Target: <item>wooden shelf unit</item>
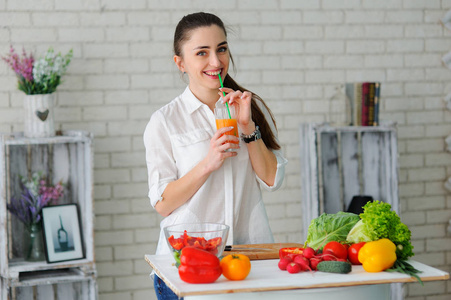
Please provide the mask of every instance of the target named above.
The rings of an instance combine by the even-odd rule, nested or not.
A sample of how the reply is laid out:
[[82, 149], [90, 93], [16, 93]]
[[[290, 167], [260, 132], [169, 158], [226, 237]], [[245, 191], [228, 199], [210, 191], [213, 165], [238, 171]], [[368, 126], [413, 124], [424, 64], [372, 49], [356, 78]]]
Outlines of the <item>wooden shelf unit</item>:
[[301, 134], [300, 138], [301, 148], [301, 176], [304, 225], [304, 235], [306, 239], [308, 226], [313, 219], [324, 213], [336, 213], [340, 211], [346, 211], [354, 195], [371, 195], [373, 199], [389, 203], [395, 211], [399, 213], [398, 186], [398, 162], [396, 124], [389, 123], [379, 126], [350, 126], [336, 127], [330, 126], [326, 123], [319, 124], [310, 123], [301, 125]]
[[[73, 300], [97, 299], [96, 268], [95, 264], [94, 247], [93, 176], [93, 154], [92, 145], [93, 137], [91, 133], [83, 131], [64, 131], [62, 135], [48, 138], [25, 138], [22, 133], [12, 134], [0, 134], [0, 282], [1, 293], [0, 299], [23, 300], [51, 300], [64, 299]], [[7, 206], [12, 196], [20, 195], [20, 176], [29, 177], [35, 172], [41, 172], [54, 183], [60, 180], [65, 184], [65, 194], [58, 204], [76, 203], [78, 205], [85, 258], [57, 263], [48, 263], [46, 261], [30, 262], [24, 260], [22, 240], [24, 225], [7, 211]]]

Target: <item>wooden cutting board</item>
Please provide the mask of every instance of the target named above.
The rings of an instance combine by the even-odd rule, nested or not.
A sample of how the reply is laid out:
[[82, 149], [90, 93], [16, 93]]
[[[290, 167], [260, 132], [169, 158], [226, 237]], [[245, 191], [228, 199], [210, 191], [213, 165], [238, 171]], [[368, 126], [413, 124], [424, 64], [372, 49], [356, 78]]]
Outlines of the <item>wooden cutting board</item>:
[[[269, 243], [267, 244], [257, 244], [235, 245], [232, 246], [232, 251], [224, 251], [223, 256], [230, 254], [243, 254], [249, 257], [250, 260], [258, 260], [275, 259], [279, 259], [279, 249], [287, 247], [303, 247], [303, 244], [297, 243]], [[264, 250], [246, 249], [251, 248], [267, 249], [269, 250]], [[241, 248], [238, 250], [233, 250], [234, 246], [236, 248]]]

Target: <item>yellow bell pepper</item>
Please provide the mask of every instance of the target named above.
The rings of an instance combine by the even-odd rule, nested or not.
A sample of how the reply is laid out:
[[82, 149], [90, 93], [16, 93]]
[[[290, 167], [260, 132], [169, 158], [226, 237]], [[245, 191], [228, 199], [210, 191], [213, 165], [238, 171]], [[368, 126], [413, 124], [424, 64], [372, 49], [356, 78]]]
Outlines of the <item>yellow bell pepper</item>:
[[395, 244], [388, 239], [384, 238], [376, 241], [368, 242], [361, 248], [358, 255], [358, 259], [362, 264], [365, 271], [370, 272], [380, 272], [392, 267], [396, 260], [396, 248]]

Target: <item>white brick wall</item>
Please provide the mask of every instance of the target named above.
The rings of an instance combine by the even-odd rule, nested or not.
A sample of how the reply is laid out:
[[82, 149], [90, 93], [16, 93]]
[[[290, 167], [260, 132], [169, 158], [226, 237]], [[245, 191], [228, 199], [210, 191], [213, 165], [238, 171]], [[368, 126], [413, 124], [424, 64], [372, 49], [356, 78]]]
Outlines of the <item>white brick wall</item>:
[[[451, 174], [451, 156], [446, 150], [444, 139], [451, 134], [451, 116], [442, 99], [451, 91], [451, 71], [442, 65], [441, 57], [451, 50], [450, 33], [440, 25], [439, 20], [451, 7], [451, 0], [310, 0], [244, 1], [164, 0], [70, 0], [12, 1], [0, 0], [0, 55], [7, 54], [10, 43], [19, 50], [23, 47], [42, 53], [50, 46], [63, 53], [74, 48], [74, 59], [57, 93], [58, 103], [55, 116], [57, 128], [90, 130], [95, 134], [95, 153], [94, 188], [96, 223], [96, 257], [98, 266], [100, 299], [138, 300], [155, 298], [148, 274], [150, 270], [143, 259], [144, 253], [154, 253], [158, 237], [160, 217], [152, 209], [147, 198], [147, 179], [142, 135], [150, 114], [180, 93], [185, 85], [172, 61], [172, 38], [176, 23], [185, 14], [201, 10], [216, 12], [232, 30], [229, 34], [229, 43], [237, 65], [236, 80], [266, 99], [278, 120], [279, 136], [285, 154], [290, 162], [283, 188], [275, 193], [263, 193], [272, 228], [277, 242], [301, 242], [302, 224], [299, 145], [299, 123], [304, 122], [321, 122], [328, 119], [328, 101], [337, 86], [345, 82], [378, 80], [382, 82], [381, 118], [398, 122], [399, 165], [399, 194], [402, 206], [402, 220], [411, 227], [417, 260], [451, 271], [451, 239], [446, 230], [451, 214], [451, 198], [442, 185]], [[16, 80], [12, 72], [0, 62], [0, 132], [22, 130], [22, 93], [16, 90]], [[451, 294], [451, 284], [444, 282], [429, 282], [424, 288], [416, 284], [406, 284], [407, 299], [448, 299]]]

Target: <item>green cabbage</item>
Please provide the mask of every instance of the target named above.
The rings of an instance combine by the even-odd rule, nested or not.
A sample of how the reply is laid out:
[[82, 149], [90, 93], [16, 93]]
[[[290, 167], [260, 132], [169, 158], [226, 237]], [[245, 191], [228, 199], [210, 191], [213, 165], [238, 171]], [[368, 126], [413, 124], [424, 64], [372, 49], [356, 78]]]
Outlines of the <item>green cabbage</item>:
[[390, 239], [397, 247], [396, 253], [398, 259], [403, 260], [407, 259], [413, 255], [413, 247], [410, 241], [411, 233], [407, 226], [401, 222], [400, 217], [395, 213], [397, 212], [391, 210], [391, 205], [377, 200], [372, 202], [369, 202], [363, 207], [364, 211], [360, 216], [361, 220], [350, 230], [346, 240], [351, 243], [366, 242], [386, 238]]
[[353, 227], [360, 219], [358, 215], [353, 213], [339, 212], [335, 214], [330, 214], [322, 213], [319, 217], [312, 220], [310, 225], [309, 225], [306, 243], [308, 246], [314, 249], [322, 249], [328, 242], [333, 241], [344, 242], [349, 232]]

